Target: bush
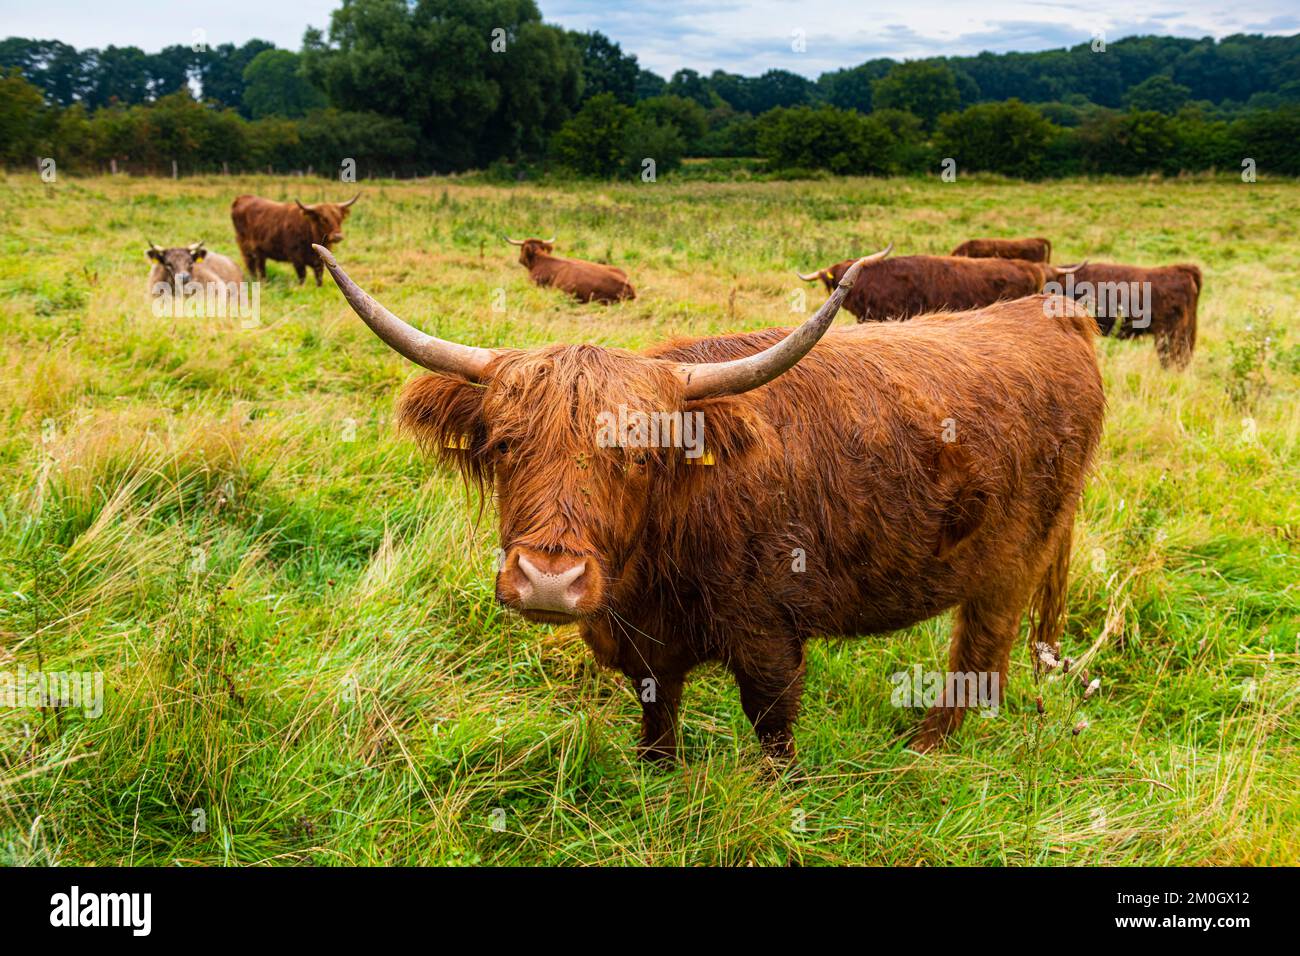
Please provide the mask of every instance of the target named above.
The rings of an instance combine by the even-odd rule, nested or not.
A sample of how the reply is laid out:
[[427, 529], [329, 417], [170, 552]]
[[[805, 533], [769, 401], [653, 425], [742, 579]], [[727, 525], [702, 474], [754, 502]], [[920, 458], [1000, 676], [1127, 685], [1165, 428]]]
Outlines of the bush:
[[940, 119], [936, 136], [936, 147], [941, 155], [956, 159], [959, 169], [987, 171], [1025, 178], [1037, 178], [1044, 173], [1047, 155], [1057, 130], [1041, 113], [1015, 99], [1003, 102], [978, 104], [960, 113], [948, 113]]
[[884, 119], [827, 106], [816, 108], [806, 107], [775, 108], [757, 119], [756, 142], [758, 152], [771, 169], [825, 169], [837, 174], [884, 174], [898, 170], [899, 141]]

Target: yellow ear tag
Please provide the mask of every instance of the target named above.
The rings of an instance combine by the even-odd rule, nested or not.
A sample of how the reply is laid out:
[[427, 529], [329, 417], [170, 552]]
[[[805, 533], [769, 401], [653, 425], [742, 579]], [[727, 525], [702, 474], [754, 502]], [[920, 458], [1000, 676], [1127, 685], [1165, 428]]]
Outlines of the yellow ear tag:
[[468, 450], [470, 446], [470, 436], [466, 435], [462, 435], [454, 439], [449, 439], [444, 443], [444, 447], [449, 449]]
[[689, 465], [703, 465], [707, 466], [715, 464], [715, 460], [712, 454], [706, 450], [700, 457], [696, 458], [687, 457], [685, 462]]

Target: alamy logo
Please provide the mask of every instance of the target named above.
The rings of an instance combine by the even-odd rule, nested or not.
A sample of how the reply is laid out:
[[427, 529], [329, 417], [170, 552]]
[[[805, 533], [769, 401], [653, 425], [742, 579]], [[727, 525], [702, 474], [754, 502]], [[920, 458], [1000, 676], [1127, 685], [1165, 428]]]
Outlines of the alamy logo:
[[73, 885], [68, 893], [56, 893], [51, 898], [50, 925], [56, 927], [131, 927], [134, 936], [148, 936], [151, 931], [151, 893], [82, 893], [77, 885]]
[[21, 664], [15, 673], [0, 670], [0, 709], [28, 708], [32, 709], [80, 707], [87, 718], [97, 718], [103, 714], [103, 672], [57, 672], [29, 671]]
[[909, 671], [898, 671], [889, 676], [892, 687], [891, 702], [893, 706], [907, 708], [940, 706], [945, 707], [978, 708], [982, 716], [996, 716], [1000, 702], [1000, 676], [998, 672], [955, 672], [925, 671], [919, 663]]
[[649, 412], [629, 409], [621, 404], [616, 411], [602, 411], [597, 416], [597, 446], [604, 448], [616, 447], [633, 448], [659, 448], [682, 447], [688, 460], [700, 458], [704, 453], [704, 412], [659, 411]]
[[1151, 323], [1151, 282], [1105, 282], [1075, 281], [1073, 273], [1066, 273], [1064, 283], [1053, 281], [1044, 284], [1042, 292], [1052, 295], [1062, 295], [1071, 299], [1080, 299], [1090, 307], [1098, 318], [1132, 319], [1131, 329], [1147, 329]]

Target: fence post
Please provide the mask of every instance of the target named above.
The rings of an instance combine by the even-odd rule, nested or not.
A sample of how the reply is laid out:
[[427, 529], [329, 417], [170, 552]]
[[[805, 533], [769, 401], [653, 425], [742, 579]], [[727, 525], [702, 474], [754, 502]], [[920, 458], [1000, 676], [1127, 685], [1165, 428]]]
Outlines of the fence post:
[[174, 158], [172, 161], [172, 178], [177, 180], [178, 176], [178, 166], [177, 162]]

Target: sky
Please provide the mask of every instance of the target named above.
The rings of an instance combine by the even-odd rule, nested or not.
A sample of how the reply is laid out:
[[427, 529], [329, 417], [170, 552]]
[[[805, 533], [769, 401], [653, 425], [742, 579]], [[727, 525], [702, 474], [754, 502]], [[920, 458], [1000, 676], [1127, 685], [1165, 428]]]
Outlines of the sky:
[[[572, 29], [601, 31], [639, 58], [641, 65], [666, 77], [686, 67], [706, 74], [717, 68], [750, 76], [777, 67], [811, 77], [877, 57], [908, 58], [1057, 48], [1091, 41], [1100, 32], [1108, 42], [1132, 34], [1223, 37], [1235, 33], [1300, 34], [1300, 4], [1295, 0], [1261, 0], [1232, 4], [1219, 0], [1158, 0], [1144, 4], [1123, 0], [900, 0], [890, 3], [830, 0], [538, 0], [545, 21]], [[297, 50], [306, 26], [326, 28], [339, 0], [297, 0], [267, 4], [264, 0], [222, 0], [207, 4], [122, 0], [94, 3], [65, 0], [0, 0], [0, 34], [63, 40], [79, 48], [131, 44], [152, 52], [172, 44], [190, 45], [200, 38], [212, 45], [261, 38]]]

